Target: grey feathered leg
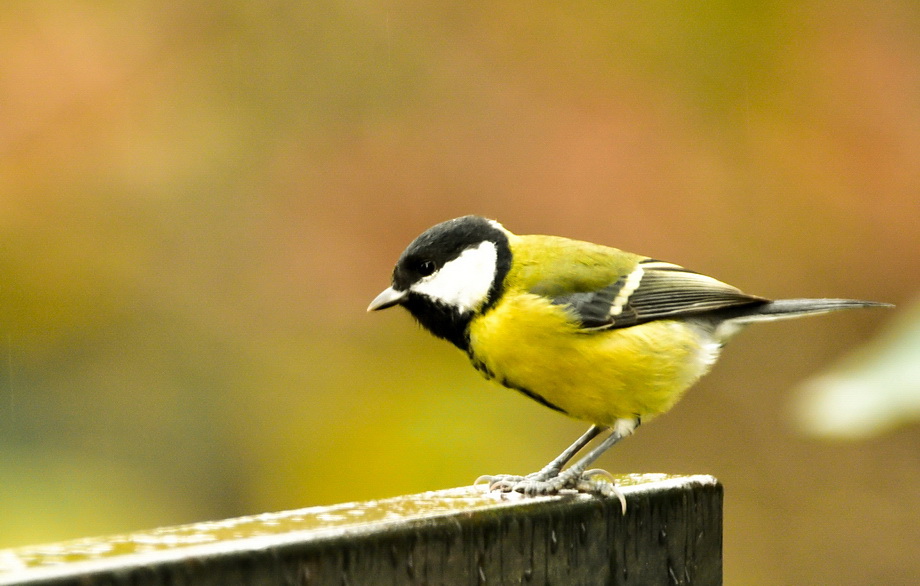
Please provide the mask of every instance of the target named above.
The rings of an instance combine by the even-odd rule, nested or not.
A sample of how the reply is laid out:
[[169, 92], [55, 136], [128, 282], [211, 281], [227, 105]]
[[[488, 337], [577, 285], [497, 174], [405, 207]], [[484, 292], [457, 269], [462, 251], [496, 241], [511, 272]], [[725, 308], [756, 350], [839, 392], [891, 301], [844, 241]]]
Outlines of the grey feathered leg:
[[539, 471], [523, 476], [506, 474], [494, 475], [482, 475], [473, 484], [488, 483], [489, 490], [499, 490], [503, 492], [513, 491], [520, 482], [526, 480], [541, 482], [558, 476], [562, 468], [581, 450], [592, 440], [608, 428], [603, 426], [594, 425], [552, 461]]
[[604, 440], [568, 469], [548, 479], [533, 479], [528, 476], [514, 484], [510, 489], [499, 487], [506, 492], [514, 491], [529, 495], [546, 495], [557, 494], [563, 490], [575, 490], [579, 492], [594, 493], [619, 499], [623, 514], [627, 511], [625, 497], [617, 488], [611, 475], [602, 469], [588, 470], [589, 466], [595, 462], [606, 450], [633, 433], [642, 421], [638, 417], [634, 419], [621, 419], [614, 425], [610, 434]]

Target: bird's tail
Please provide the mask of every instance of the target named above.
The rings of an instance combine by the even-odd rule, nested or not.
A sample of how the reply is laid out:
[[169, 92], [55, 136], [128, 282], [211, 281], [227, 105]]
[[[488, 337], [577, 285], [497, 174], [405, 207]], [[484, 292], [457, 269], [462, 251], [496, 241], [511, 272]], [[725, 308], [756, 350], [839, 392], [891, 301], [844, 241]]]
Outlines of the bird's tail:
[[744, 312], [730, 318], [733, 323], [739, 325], [763, 321], [769, 321], [821, 314], [840, 310], [873, 307], [893, 307], [892, 304], [870, 301], [843, 299], [783, 299], [769, 302], [752, 307], [746, 307]]

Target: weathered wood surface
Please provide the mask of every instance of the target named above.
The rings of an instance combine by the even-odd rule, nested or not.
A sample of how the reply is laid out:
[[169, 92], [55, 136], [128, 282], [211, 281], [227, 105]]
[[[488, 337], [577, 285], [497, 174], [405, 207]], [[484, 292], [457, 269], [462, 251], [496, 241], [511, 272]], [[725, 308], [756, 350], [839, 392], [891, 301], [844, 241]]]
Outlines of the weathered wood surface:
[[503, 497], [486, 493], [482, 487], [466, 487], [369, 502], [341, 504], [153, 530], [112, 537], [83, 539], [59, 544], [0, 550], [0, 585], [176, 585], [215, 586], [232, 585], [528, 584], [707, 585], [722, 583], [722, 487], [710, 476], [629, 475], [617, 478], [628, 504], [625, 516], [617, 500], [577, 494], [535, 498]]

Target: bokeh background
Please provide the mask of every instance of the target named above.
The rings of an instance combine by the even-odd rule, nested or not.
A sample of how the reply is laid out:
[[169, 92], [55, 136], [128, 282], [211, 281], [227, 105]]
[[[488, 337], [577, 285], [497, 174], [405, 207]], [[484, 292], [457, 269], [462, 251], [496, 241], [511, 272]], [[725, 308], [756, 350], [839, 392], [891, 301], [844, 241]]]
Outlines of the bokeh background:
[[[679, 263], [766, 296], [844, 296], [908, 304], [920, 285], [920, 5], [915, 1], [440, 3], [377, 1], [9, 1], [0, 5], [0, 547], [465, 485], [482, 473], [533, 471], [555, 455], [586, 427], [480, 379], [457, 350], [424, 334], [402, 310], [365, 314], [403, 247], [424, 228], [467, 212], [495, 217], [517, 233], [550, 233], [608, 244]], [[729, 584], [907, 584], [920, 582], [916, 548], [920, 540], [920, 428], [908, 425], [860, 441], [834, 442], [807, 437], [790, 421], [795, 386], [898, 320], [898, 310], [856, 312], [753, 328], [731, 344], [718, 367], [673, 410], [606, 455], [600, 464], [614, 472], [712, 473], [726, 484], [725, 569]]]

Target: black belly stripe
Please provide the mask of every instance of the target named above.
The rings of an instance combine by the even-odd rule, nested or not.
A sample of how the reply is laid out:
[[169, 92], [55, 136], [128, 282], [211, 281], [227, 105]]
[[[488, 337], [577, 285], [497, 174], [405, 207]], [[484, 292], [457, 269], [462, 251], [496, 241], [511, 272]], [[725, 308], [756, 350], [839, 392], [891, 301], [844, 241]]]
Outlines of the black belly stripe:
[[561, 413], [568, 415], [566, 411], [560, 407], [550, 402], [540, 395], [526, 388], [513, 384], [503, 378], [500, 383], [506, 387], [517, 391], [545, 406]]
[[566, 411], [560, 407], [550, 402], [540, 395], [526, 388], [512, 383], [504, 378], [499, 378], [486, 366], [484, 362], [475, 357], [472, 352], [468, 352], [468, 354], [473, 366], [486, 378], [490, 380], [495, 380], [505, 387], [519, 392], [539, 403], [549, 408], [564, 414], [569, 415]]
[[477, 359], [474, 355], [470, 354], [470, 359], [474, 368], [478, 371], [488, 380], [493, 380], [495, 377], [494, 373], [481, 361]]

